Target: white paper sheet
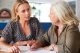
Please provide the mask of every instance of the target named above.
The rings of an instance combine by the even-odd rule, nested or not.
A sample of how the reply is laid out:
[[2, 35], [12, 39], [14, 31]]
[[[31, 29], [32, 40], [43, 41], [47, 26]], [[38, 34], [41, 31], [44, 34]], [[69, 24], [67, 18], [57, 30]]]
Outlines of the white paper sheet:
[[[30, 50], [30, 47], [28, 46], [18, 46], [21, 51], [19, 52], [22, 53], [57, 53], [54, 51], [50, 51], [43, 48], [40, 48], [34, 51]], [[8, 48], [0, 46], [0, 50], [3, 51], [7, 51], [8, 49]]]
[[26, 46], [19, 46], [19, 49], [22, 51], [19, 53], [57, 53], [54, 51], [50, 51], [43, 48], [40, 48], [34, 51], [31, 51], [29, 45], [28, 47]]

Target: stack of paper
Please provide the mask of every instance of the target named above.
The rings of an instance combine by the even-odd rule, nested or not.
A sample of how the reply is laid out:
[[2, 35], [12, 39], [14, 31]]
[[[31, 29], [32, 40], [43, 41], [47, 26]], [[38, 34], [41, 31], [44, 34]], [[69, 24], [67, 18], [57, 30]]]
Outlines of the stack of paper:
[[54, 51], [50, 51], [43, 48], [40, 48], [34, 51], [30, 50], [30, 47], [28, 46], [29, 47], [25, 46], [19, 46], [19, 49], [22, 51], [19, 53], [57, 53]]
[[[57, 53], [54, 51], [50, 51], [43, 48], [40, 48], [34, 51], [30, 50], [30, 47], [28, 46], [18, 46], [20, 50], [20, 53]], [[0, 51], [7, 51], [8, 53], [8, 49], [10, 49], [2, 46], [0, 46], [0, 47]]]

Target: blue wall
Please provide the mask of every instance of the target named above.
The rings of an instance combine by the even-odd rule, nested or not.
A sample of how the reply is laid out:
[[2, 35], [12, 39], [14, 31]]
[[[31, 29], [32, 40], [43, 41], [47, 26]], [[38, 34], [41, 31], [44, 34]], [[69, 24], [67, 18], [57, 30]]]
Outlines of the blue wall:
[[41, 28], [45, 31], [47, 31], [52, 24], [50, 23], [41, 23]]
[[0, 23], [0, 30], [3, 30], [7, 23]]
[[[51, 23], [39, 23], [41, 24], [41, 28], [45, 31], [47, 31], [51, 25]], [[3, 30], [7, 23], [0, 23], [0, 30]]]

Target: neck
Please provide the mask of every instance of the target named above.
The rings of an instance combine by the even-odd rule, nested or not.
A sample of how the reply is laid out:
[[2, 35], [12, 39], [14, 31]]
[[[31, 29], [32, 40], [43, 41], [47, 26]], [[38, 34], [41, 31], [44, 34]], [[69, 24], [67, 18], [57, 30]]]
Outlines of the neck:
[[25, 25], [29, 25], [29, 21], [19, 20], [21, 21], [19, 21], [22, 26], [24, 27]]
[[59, 23], [54, 24], [57, 26], [59, 27], [57, 28], [63, 28], [63, 24], [59, 22]]
[[58, 22], [55, 26], [59, 27], [57, 29], [57, 34], [59, 37], [63, 29], [63, 24], [59, 22], [59, 24]]

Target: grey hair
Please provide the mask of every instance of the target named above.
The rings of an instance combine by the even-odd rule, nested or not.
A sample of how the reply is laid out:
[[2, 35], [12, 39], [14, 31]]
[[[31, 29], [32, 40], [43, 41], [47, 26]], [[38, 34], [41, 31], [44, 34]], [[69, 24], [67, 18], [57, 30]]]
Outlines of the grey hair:
[[52, 9], [53, 11], [54, 9], [54, 12], [60, 21], [64, 24], [69, 24], [67, 25], [75, 24], [79, 24], [79, 21], [75, 15], [72, 9], [68, 3], [64, 1], [57, 1], [59, 2], [54, 2], [51, 7]]

